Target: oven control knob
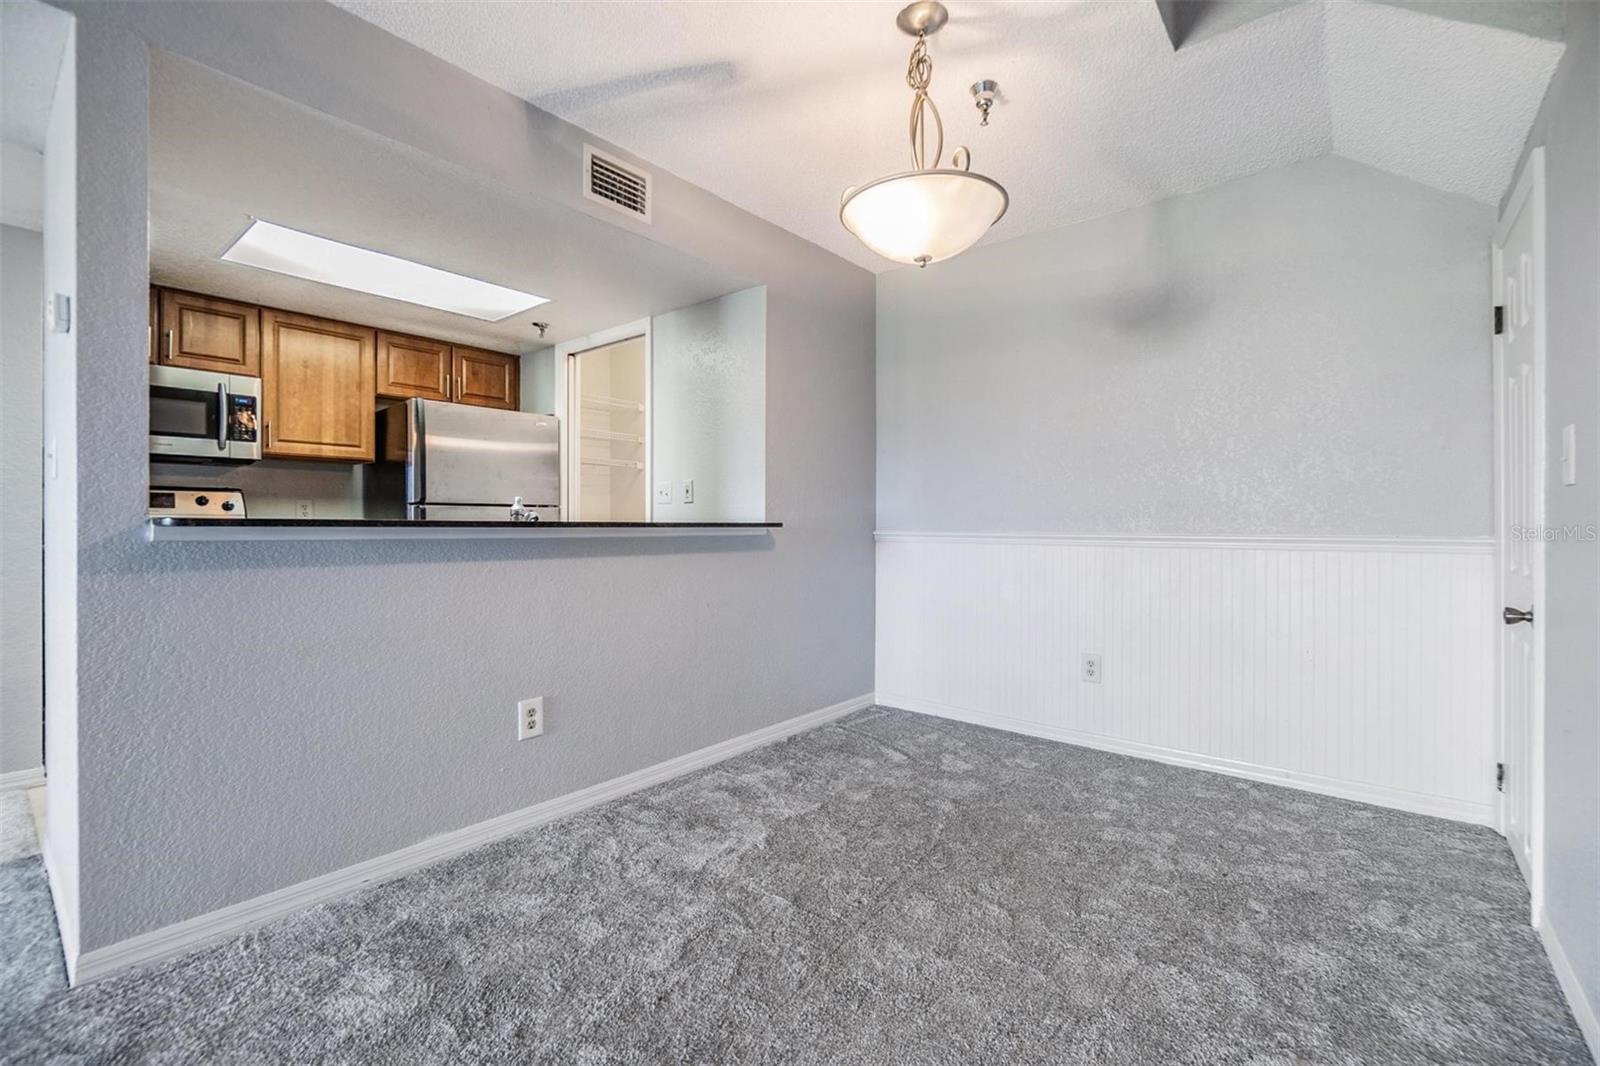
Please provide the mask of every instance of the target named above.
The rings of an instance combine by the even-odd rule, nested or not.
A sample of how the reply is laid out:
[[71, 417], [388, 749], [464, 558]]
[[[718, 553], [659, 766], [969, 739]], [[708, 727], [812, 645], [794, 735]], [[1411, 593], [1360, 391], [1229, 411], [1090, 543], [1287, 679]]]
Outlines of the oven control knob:
[[195, 498], [194, 502], [198, 506], [203, 507], [208, 505], [210, 501], [208, 496], [200, 495]]
[[234, 510], [236, 505], [231, 501], [224, 501], [220, 506], [222, 511], [226, 512], [230, 512]]

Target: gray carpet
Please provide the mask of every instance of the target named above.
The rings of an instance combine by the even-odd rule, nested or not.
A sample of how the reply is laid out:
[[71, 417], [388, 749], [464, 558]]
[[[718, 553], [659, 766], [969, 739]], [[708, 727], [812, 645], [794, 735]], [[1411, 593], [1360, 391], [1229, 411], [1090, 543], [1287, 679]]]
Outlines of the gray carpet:
[[50, 895], [27, 794], [21, 791], [0, 792], [0, 1043], [25, 1022], [29, 1014], [65, 985], [65, 971]]
[[1585, 1063], [1589, 1060], [1525, 914], [1524, 893], [1506, 845], [1489, 831], [877, 708], [794, 739], [301, 914], [178, 960], [67, 993], [56, 991], [3, 1031], [8, 1062], [451, 1063], [569, 1062], [1048, 1063]]

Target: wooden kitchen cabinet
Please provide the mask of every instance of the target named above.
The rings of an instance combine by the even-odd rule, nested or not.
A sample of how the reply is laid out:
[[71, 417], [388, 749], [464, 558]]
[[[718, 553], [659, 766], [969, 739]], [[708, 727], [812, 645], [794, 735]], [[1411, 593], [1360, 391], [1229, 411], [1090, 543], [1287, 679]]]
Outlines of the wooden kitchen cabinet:
[[519, 383], [519, 358], [507, 354], [460, 346], [452, 348], [454, 379], [454, 398], [456, 402], [516, 411], [520, 406]]
[[273, 458], [371, 462], [374, 458], [376, 331], [355, 325], [281, 311], [262, 309], [263, 456]]
[[261, 310], [253, 305], [161, 288], [159, 295], [157, 347], [156, 362], [166, 365], [254, 376], [261, 375]]
[[379, 331], [376, 335], [376, 394], [380, 397], [401, 399], [415, 397], [433, 400], [451, 400], [454, 377], [451, 345], [418, 337]]
[[154, 287], [150, 291], [150, 362], [262, 377], [261, 432], [264, 458], [370, 462], [375, 458], [375, 413], [378, 399], [423, 398], [510, 410], [520, 409], [520, 361], [516, 356], [193, 293]]

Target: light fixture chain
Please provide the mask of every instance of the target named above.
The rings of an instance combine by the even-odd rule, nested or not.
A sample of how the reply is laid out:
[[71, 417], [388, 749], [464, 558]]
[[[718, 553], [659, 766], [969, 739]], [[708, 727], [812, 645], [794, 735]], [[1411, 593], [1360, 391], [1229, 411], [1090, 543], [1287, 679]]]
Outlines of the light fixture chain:
[[[942, 157], [943, 145], [942, 117], [927, 91], [931, 81], [933, 65], [927, 46], [925, 34], [919, 34], [909, 58], [906, 79], [908, 85], [915, 91], [909, 119], [909, 133], [914, 167], [918, 170], [937, 168]], [[927, 162], [926, 146], [928, 128], [927, 115], [931, 112], [936, 140], [931, 166]]]

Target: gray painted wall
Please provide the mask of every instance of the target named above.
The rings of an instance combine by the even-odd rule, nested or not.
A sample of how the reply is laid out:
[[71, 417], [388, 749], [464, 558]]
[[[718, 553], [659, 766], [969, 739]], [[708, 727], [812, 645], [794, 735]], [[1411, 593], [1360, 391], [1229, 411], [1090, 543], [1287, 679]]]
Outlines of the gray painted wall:
[[0, 225], [0, 502], [0, 638], [0, 773], [38, 768], [43, 762], [42, 437], [43, 402], [42, 239], [40, 232]]
[[[873, 641], [873, 276], [656, 169], [655, 223], [645, 235], [765, 282], [768, 292], [767, 514], [788, 524], [769, 540], [150, 545], [144, 541], [144, 374], [147, 44], [165, 48], [495, 178], [619, 224], [630, 224], [578, 196], [583, 133], [328, 5], [156, 4], [69, 6], [79, 18], [79, 346], [96, 356], [77, 365], [77, 410], [95, 421], [79, 442], [79, 578], [71, 595], [85, 606], [78, 631], [82, 944], [89, 950], [870, 691]], [[535, 742], [514, 742], [514, 700], [547, 695], [547, 734]]]
[[[655, 506], [656, 521], [761, 521], [765, 518], [766, 292], [758, 286], [652, 318], [652, 478], [657, 485], [666, 480], [673, 486], [673, 502]], [[695, 481], [695, 502], [682, 503], [681, 486], [687, 478]]]
[[1118, 534], [1488, 535], [1492, 526], [1490, 345], [1487, 325], [1491, 208], [1333, 157], [1323, 157], [1069, 228], [983, 247], [923, 271], [905, 268], [878, 276], [878, 526], [887, 530], [1048, 531]]
[[[1545, 146], [1548, 220], [1547, 270], [1547, 442], [1550, 476], [1546, 489], [1548, 525], [1559, 528], [1600, 524], [1600, 259], [1600, 5], [1580, 1], [1566, 5], [1567, 45], [1528, 144]], [[1544, 628], [1546, 643], [1546, 916], [1582, 983], [1590, 1008], [1600, 1007], [1600, 675], [1600, 544], [1580, 539], [1559, 539], [1546, 543], [1547, 587]], [[1560, 433], [1564, 425], [1575, 424], [1578, 443], [1578, 485], [1563, 486], [1559, 477]]]

